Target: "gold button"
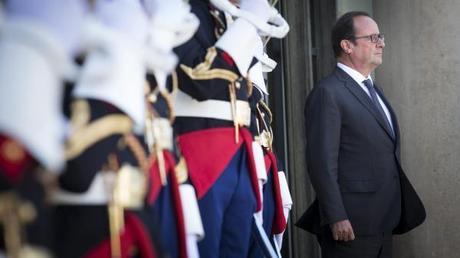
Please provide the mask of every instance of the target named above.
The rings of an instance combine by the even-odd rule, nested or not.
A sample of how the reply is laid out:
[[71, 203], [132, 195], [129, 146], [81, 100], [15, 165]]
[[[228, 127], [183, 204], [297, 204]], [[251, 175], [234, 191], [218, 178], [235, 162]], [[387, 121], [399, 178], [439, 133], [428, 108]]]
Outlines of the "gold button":
[[13, 140], [5, 140], [0, 147], [0, 155], [3, 156], [6, 161], [13, 163], [17, 163], [21, 161], [25, 158], [26, 154], [24, 150], [21, 146], [20, 144]]

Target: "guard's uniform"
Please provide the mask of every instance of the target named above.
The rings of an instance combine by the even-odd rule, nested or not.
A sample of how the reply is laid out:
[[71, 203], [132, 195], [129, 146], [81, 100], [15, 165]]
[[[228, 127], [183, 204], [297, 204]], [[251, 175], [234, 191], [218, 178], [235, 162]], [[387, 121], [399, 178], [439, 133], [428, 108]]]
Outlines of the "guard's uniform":
[[[153, 161], [149, 169], [152, 188], [147, 198], [150, 216], [154, 218], [161, 236], [160, 242], [166, 252], [172, 257], [187, 257], [187, 243], [185, 228], [185, 220], [182, 199], [180, 194], [179, 183], [183, 183], [187, 176], [186, 168], [176, 168], [176, 156], [174, 150], [173, 135], [171, 121], [173, 118], [173, 109], [171, 97], [168, 92], [160, 92], [150, 88], [150, 92], [147, 96], [149, 108], [147, 116], [145, 138]], [[147, 77], [150, 87], [156, 84], [152, 76]]]
[[[46, 255], [40, 250], [23, 249], [27, 247], [50, 248], [51, 240], [49, 234], [49, 217], [47, 213], [47, 206], [45, 202], [45, 189], [40, 179], [42, 175], [51, 175], [45, 169], [56, 172], [63, 166], [62, 149], [60, 140], [63, 132], [59, 110], [62, 90], [62, 84], [71, 61], [63, 46], [51, 29], [32, 19], [24, 19], [8, 17], [1, 26], [0, 55], [0, 201], [2, 207], [0, 212], [1, 236], [1, 250], [9, 255]], [[22, 239], [25, 231], [26, 239]], [[4, 236], [8, 242], [4, 243]]]
[[190, 41], [176, 49], [180, 65], [177, 70], [180, 90], [177, 95], [175, 129], [178, 134], [178, 142], [189, 169], [189, 177], [196, 189], [206, 237], [198, 244], [201, 257], [242, 257], [247, 255], [253, 214], [261, 208], [261, 204], [254, 161], [252, 155], [252, 136], [248, 129], [250, 122], [250, 111], [248, 98], [252, 93], [252, 86], [239, 72], [232, 58], [227, 53], [215, 46], [219, 36], [224, 33], [226, 24], [221, 12], [211, 7], [204, 1], [191, 1], [192, 11], [200, 20], [199, 30]]
[[[73, 98], [70, 131], [67, 141], [66, 152], [67, 165], [65, 171], [59, 178], [59, 189], [53, 194], [52, 199], [56, 206], [56, 253], [58, 257], [156, 257], [159, 253], [154, 241], [161, 237], [155, 234], [158, 227], [146, 210], [146, 197], [150, 189], [149, 170], [150, 160], [142, 137], [146, 110], [144, 90], [146, 71], [142, 52], [145, 36], [142, 29], [144, 13], [140, 3], [125, 1], [111, 2], [99, 2], [98, 17], [101, 22], [95, 22], [91, 27], [93, 50], [86, 55], [80, 76], [72, 93]], [[131, 35], [111, 19], [121, 22], [116, 15], [128, 15], [127, 19], [133, 18], [139, 31]]]
[[[266, 102], [268, 94], [263, 76], [263, 71], [269, 72], [277, 65], [266, 56], [258, 63], [251, 68], [250, 72], [255, 88], [254, 92], [250, 99], [251, 104], [252, 123], [251, 130], [255, 136], [254, 149], [260, 148], [263, 155], [264, 162], [259, 167], [259, 178], [263, 185], [262, 191], [263, 199], [263, 211], [261, 217], [263, 228], [269, 240], [275, 251], [280, 252], [282, 241], [282, 236], [286, 226], [289, 211], [292, 205], [292, 202], [283, 169], [279, 170], [279, 162], [274, 154], [272, 145], [273, 139], [273, 132], [271, 126], [273, 118], [272, 114]], [[254, 237], [250, 255], [252, 257], [259, 257], [263, 255], [262, 249], [265, 248], [261, 240]], [[260, 53], [258, 56], [264, 56], [263, 49], [259, 49]]]
[[[283, 213], [283, 208], [278, 174], [277, 161], [272, 151], [272, 132], [270, 127], [271, 119], [271, 113], [263, 98], [263, 93], [260, 89], [256, 87], [251, 98], [251, 111], [254, 122], [251, 127], [255, 141], [253, 149], [260, 148], [263, 154], [263, 164], [260, 169], [264, 170], [265, 175], [260, 175], [259, 179], [262, 183], [263, 208], [262, 213], [262, 226], [271, 244], [276, 251], [277, 248], [274, 242], [273, 235], [283, 232], [286, 226], [286, 220]], [[262, 248], [263, 242], [254, 238], [251, 245], [250, 257], [259, 257], [263, 256]]]
[[[121, 185], [125, 189], [130, 188], [147, 189], [146, 174], [147, 158], [141, 137], [137, 137], [132, 134], [133, 121], [118, 108], [104, 101], [79, 99], [73, 102], [74, 106], [72, 116], [74, 133], [70, 136], [66, 154], [68, 159], [66, 171], [59, 177], [59, 190], [53, 194], [53, 201], [56, 205], [55, 210], [56, 228], [56, 256], [61, 257], [110, 257], [115, 248], [120, 252], [121, 257], [129, 257], [136, 254], [142, 257], [156, 257], [156, 249], [153, 243], [158, 236], [154, 234], [155, 229], [148, 217], [144, 215], [144, 191], [124, 193], [131, 196], [130, 201], [134, 203], [129, 207], [121, 203], [114, 203], [112, 190], [116, 180], [127, 185]], [[109, 214], [109, 207], [111, 203], [118, 205], [116, 213], [122, 210], [122, 214]], [[123, 229], [114, 230], [112, 223], [121, 223]], [[118, 241], [120, 247], [113, 247], [112, 241]], [[121, 218], [119, 222], [113, 221]]]

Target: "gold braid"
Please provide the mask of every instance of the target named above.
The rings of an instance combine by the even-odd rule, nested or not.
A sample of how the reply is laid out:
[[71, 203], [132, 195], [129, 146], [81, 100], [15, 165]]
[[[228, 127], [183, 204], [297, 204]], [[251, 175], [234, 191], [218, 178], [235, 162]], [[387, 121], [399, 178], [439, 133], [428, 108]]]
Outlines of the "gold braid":
[[149, 165], [147, 157], [147, 155], [144, 149], [137, 138], [131, 133], [128, 133], [124, 135], [124, 140], [126, 143], [131, 152], [133, 153], [135, 158], [143, 172], [146, 173], [148, 172]]

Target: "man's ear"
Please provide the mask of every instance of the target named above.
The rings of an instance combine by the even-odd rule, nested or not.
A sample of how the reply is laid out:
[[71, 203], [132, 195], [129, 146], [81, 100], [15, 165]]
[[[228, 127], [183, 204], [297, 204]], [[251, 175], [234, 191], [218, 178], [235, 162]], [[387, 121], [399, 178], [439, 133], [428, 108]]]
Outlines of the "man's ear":
[[342, 41], [341, 39], [340, 45], [344, 53], [349, 54], [351, 53], [353, 48], [352, 49], [352, 45], [350, 41], [345, 39], [343, 39]]

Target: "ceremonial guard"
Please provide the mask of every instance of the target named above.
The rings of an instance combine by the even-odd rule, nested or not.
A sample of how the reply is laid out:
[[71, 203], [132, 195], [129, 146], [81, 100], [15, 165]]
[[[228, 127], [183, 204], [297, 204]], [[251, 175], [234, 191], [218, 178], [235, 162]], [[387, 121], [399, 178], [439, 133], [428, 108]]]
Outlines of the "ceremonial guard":
[[147, 153], [143, 138], [144, 127], [146, 114], [145, 87], [146, 66], [143, 58], [143, 52], [148, 33], [148, 17], [140, 1], [124, 0], [111, 1], [102, 0], [96, 2], [94, 8], [95, 20], [91, 25], [87, 36], [88, 52], [84, 59], [82, 70], [72, 94], [70, 126], [70, 130], [65, 152], [67, 163], [65, 171], [59, 178], [59, 189], [53, 194], [52, 199], [55, 204], [56, 240], [56, 256], [69, 258], [74, 257], [153, 257], [162, 256], [157, 244], [159, 236], [154, 220], [148, 216], [145, 204], [145, 197], [149, 189], [149, 172], [150, 158]]
[[45, 196], [48, 179], [55, 177], [64, 164], [62, 142], [65, 130], [61, 111], [61, 105], [64, 81], [72, 79], [74, 73], [72, 64], [73, 56], [80, 50], [81, 32], [88, 7], [87, 1], [60, 1], [46, 0], [35, 2], [24, 0], [5, 1], [4, 19], [0, 24], [0, 182], [0, 196], [1, 252], [8, 257], [52, 257], [49, 250], [52, 242], [50, 238], [50, 224]]
[[155, 158], [150, 169], [150, 175], [152, 179], [152, 190], [148, 198], [148, 203], [151, 214], [156, 220], [159, 227], [162, 245], [171, 257], [199, 257], [197, 246], [197, 241], [203, 237], [203, 231], [194, 188], [188, 183], [188, 175], [186, 163], [175, 143], [172, 127], [174, 116], [175, 97], [178, 87], [177, 77], [174, 72], [166, 82], [166, 76], [175, 70], [177, 63], [177, 58], [172, 49], [188, 40], [194, 33], [198, 27], [199, 21], [190, 11], [190, 6], [181, 0], [172, 0], [170, 1], [157, 1], [155, 7], [151, 9], [152, 16], [151, 37], [148, 42], [148, 50], [147, 61], [149, 69], [147, 80], [149, 85], [147, 99], [149, 104], [147, 113], [145, 139], [149, 147], [149, 153]]
[[[262, 208], [259, 185], [252, 147], [253, 137], [249, 130], [251, 114], [248, 98], [252, 95], [253, 88], [248, 76], [248, 71], [254, 59], [259, 29], [255, 24], [267, 25], [273, 14], [273, 10], [265, 0], [241, 1], [240, 10], [227, 1], [215, 1], [191, 0], [192, 11], [200, 20], [200, 27], [192, 39], [176, 49], [180, 64], [177, 70], [179, 82], [179, 90], [177, 94], [175, 129], [178, 134], [178, 142], [189, 169], [189, 177], [196, 189], [206, 237], [198, 244], [201, 257], [244, 257], [248, 255], [251, 231], [254, 220], [253, 214]], [[226, 23], [225, 13], [220, 10], [225, 10], [228, 15], [237, 17], [231, 25]], [[241, 13], [248, 14], [243, 19]]]
[[0, 231], [0, 257], [118, 258], [189, 257], [280, 257], [281, 241], [292, 202], [283, 173], [278, 171], [278, 164], [272, 150], [271, 113], [266, 103], [267, 91], [263, 75], [277, 64], [264, 54], [264, 40], [270, 37], [283, 38], [290, 27], [267, 0], [42, 0], [36, 3], [25, 0], [8, 0], [0, 17]]
[[290, 209], [292, 205], [292, 201], [285, 176], [283, 171], [279, 169], [279, 161], [275, 156], [273, 150], [273, 132], [271, 127], [271, 123], [273, 119], [272, 113], [267, 103], [268, 93], [264, 79], [263, 72], [271, 72], [275, 67], [277, 63], [272, 60], [260, 49], [257, 54], [258, 62], [251, 68], [250, 73], [251, 79], [255, 87], [254, 92], [250, 99], [251, 105], [252, 122], [251, 129], [254, 135], [255, 142], [253, 144], [254, 156], [258, 157], [262, 156], [262, 162], [257, 162], [259, 179], [262, 185], [263, 207], [262, 214], [258, 214], [257, 219], [258, 224], [261, 225], [269, 243], [266, 243], [255, 235], [250, 251], [250, 257], [261, 257], [272, 249], [276, 256], [280, 256], [283, 235], [287, 222]]

